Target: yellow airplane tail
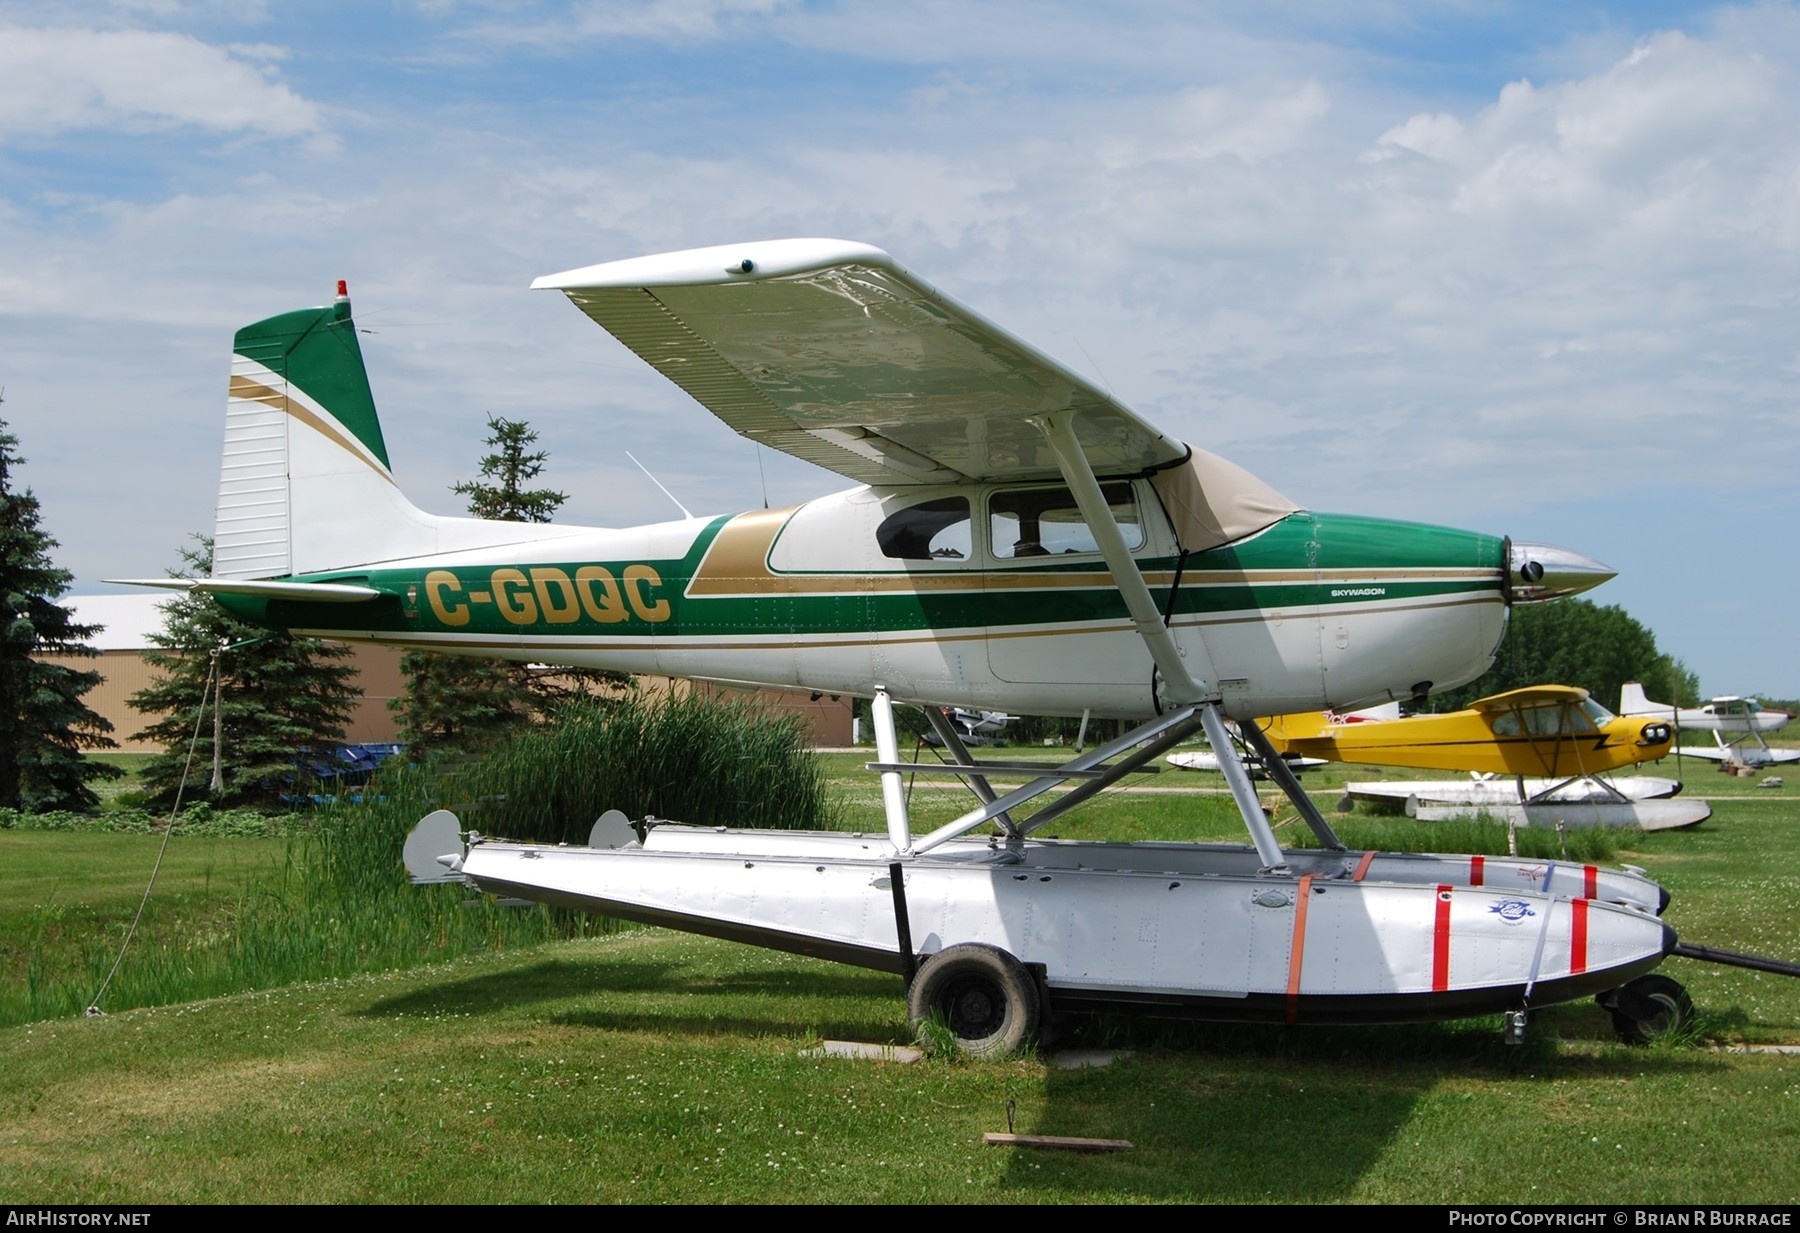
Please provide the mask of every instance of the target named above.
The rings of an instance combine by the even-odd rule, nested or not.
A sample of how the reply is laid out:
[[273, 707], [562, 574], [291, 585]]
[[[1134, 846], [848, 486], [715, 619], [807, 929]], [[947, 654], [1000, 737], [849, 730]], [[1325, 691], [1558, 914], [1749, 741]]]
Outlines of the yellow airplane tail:
[[1316, 739], [1324, 735], [1328, 726], [1328, 716], [1322, 712], [1305, 712], [1275, 716], [1259, 722], [1265, 734], [1278, 752], [1285, 753], [1296, 752], [1292, 747], [1294, 742]]

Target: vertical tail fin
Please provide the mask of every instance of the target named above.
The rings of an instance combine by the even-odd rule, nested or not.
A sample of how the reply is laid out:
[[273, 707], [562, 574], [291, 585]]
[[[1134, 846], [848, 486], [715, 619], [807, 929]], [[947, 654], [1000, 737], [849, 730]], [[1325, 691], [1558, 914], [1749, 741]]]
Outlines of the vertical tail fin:
[[214, 574], [223, 578], [269, 578], [347, 565], [394, 554], [381, 550], [382, 528], [413, 510], [394, 483], [343, 282], [332, 305], [287, 313], [244, 327], [235, 335], [214, 544]]
[[241, 328], [235, 335], [214, 541], [214, 578], [263, 579], [348, 570], [370, 564], [435, 553], [545, 539], [579, 532], [577, 528], [435, 516], [419, 510], [400, 492], [391, 471], [344, 283], [332, 305], [282, 314]]
[[1627, 681], [1621, 687], [1619, 715], [1628, 716], [1660, 715], [1669, 712], [1671, 708], [1649, 701], [1640, 681]]

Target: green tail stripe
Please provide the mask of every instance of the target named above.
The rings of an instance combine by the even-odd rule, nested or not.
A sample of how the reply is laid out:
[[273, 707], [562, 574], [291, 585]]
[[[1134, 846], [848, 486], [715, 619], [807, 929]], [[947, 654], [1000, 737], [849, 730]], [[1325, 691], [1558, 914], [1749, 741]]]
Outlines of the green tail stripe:
[[342, 303], [286, 313], [241, 328], [234, 338], [234, 352], [275, 372], [325, 409], [385, 466], [390, 466], [349, 304]]

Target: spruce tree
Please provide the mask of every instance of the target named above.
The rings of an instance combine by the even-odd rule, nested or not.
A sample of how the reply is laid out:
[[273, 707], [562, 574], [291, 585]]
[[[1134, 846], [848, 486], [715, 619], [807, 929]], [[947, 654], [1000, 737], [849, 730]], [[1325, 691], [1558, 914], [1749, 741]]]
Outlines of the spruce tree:
[[481, 458], [479, 480], [457, 483], [451, 490], [468, 498], [468, 511], [476, 517], [493, 520], [535, 523], [549, 522], [568, 497], [566, 493], [548, 489], [529, 489], [524, 486], [541, 474], [549, 452], [526, 449], [539, 438], [526, 422], [490, 417], [488, 421], [489, 434], [484, 443], [494, 451]]
[[54, 565], [49, 552], [59, 545], [40, 526], [40, 503], [29, 489], [15, 491], [14, 470], [26, 461], [17, 455], [17, 439], [0, 420], [0, 806], [33, 812], [88, 809], [99, 802], [88, 783], [122, 774], [118, 767], [84, 758], [82, 750], [115, 747], [109, 722], [86, 706], [81, 697], [100, 682], [101, 674], [39, 660], [40, 655], [93, 656], [98, 654], [87, 642], [100, 628], [76, 623], [71, 612], [57, 601], [67, 590], [72, 575]]
[[[570, 698], [597, 695], [629, 680], [617, 673], [563, 669], [546, 672], [503, 660], [410, 651], [400, 661], [405, 691], [389, 705], [399, 719], [400, 734], [415, 759], [481, 750]], [[480, 479], [455, 484], [451, 490], [466, 497], [468, 512], [484, 519], [538, 523], [549, 522], [568, 496], [553, 489], [525, 487], [542, 473], [549, 452], [529, 448], [539, 437], [526, 422], [490, 416], [485, 444], [491, 449], [480, 461]]]
[[[129, 699], [134, 709], [160, 716], [143, 731], [165, 748], [141, 775], [148, 788], [161, 799], [171, 799], [186, 775], [188, 800], [202, 794], [212, 781], [217, 730], [219, 782], [210, 799], [225, 805], [277, 803], [282, 796], [308, 790], [303, 769], [305, 751], [323, 751], [343, 742], [344, 728], [359, 695], [356, 667], [344, 662], [352, 653], [345, 646], [273, 632], [237, 619], [206, 594], [187, 592], [166, 603], [164, 630], [151, 640], [160, 649], [145, 656], [162, 674], [160, 681]], [[210, 540], [197, 536], [198, 548], [181, 550], [182, 568], [170, 576], [208, 576], [212, 565]], [[207, 696], [216, 651], [219, 678], [217, 703]]]

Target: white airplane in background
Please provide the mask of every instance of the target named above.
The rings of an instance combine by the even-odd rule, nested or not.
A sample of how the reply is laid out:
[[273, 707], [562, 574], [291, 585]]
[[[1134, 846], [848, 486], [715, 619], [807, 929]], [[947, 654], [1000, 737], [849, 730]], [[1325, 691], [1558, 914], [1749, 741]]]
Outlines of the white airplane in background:
[[[966, 747], [1000, 744], [999, 732], [1016, 717], [1001, 711], [987, 711], [961, 707], [942, 708]], [[945, 739], [935, 729], [921, 737], [926, 744], [940, 747], [946, 744]]]
[[1765, 734], [1779, 730], [1792, 720], [1792, 714], [1763, 706], [1754, 698], [1729, 695], [1718, 696], [1697, 708], [1681, 708], [1649, 700], [1640, 682], [1631, 681], [1621, 686], [1621, 716], [1660, 718], [1680, 729], [1712, 732], [1716, 744], [1712, 747], [1682, 745], [1671, 753], [1750, 767], [1759, 767], [1800, 762], [1800, 749], [1770, 748]]
[[[1233, 464], [1166, 436], [1096, 385], [943, 293], [881, 250], [834, 239], [755, 242], [612, 262], [540, 278], [739, 433], [840, 473], [858, 486], [796, 506], [619, 529], [437, 517], [411, 505], [393, 478], [347, 298], [244, 326], [235, 339], [212, 577], [179, 582], [266, 626], [329, 639], [871, 697], [886, 833], [751, 831], [603, 815], [584, 846], [490, 840], [439, 810], [407, 842], [414, 875], [903, 974], [913, 1020], [941, 1016], [969, 1053], [1008, 1052], [1031, 1035], [1045, 1008], [1127, 1004], [1240, 1020], [1380, 1023], [1504, 1013], [1512, 1039], [1535, 1007], [1603, 993], [1637, 1022], [1669, 1010], [1641, 981], [1681, 944], [1660, 916], [1668, 895], [1640, 872], [1561, 862], [1347, 850], [1254, 722], [1239, 731], [1314, 832], [1317, 849], [1283, 848], [1226, 733], [1226, 721], [1420, 698], [1478, 677], [1491, 663], [1513, 605], [1586, 591], [1613, 572], [1578, 553], [1450, 528], [1310, 511]], [[1215, 751], [1251, 844], [1074, 842], [1032, 835], [1202, 730]], [[1130, 731], [1059, 765], [976, 761], [942, 708], [1128, 719]], [[900, 761], [892, 707], [918, 704], [955, 760], [929, 771], [967, 779], [980, 803], [957, 819], [915, 834], [902, 779], [928, 766]]]
[[1014, 717], [1002, 711], [972, 710], [965, 708], [951, 708], [951, 717], [960, 726], [967, 736], [993, 739]]

